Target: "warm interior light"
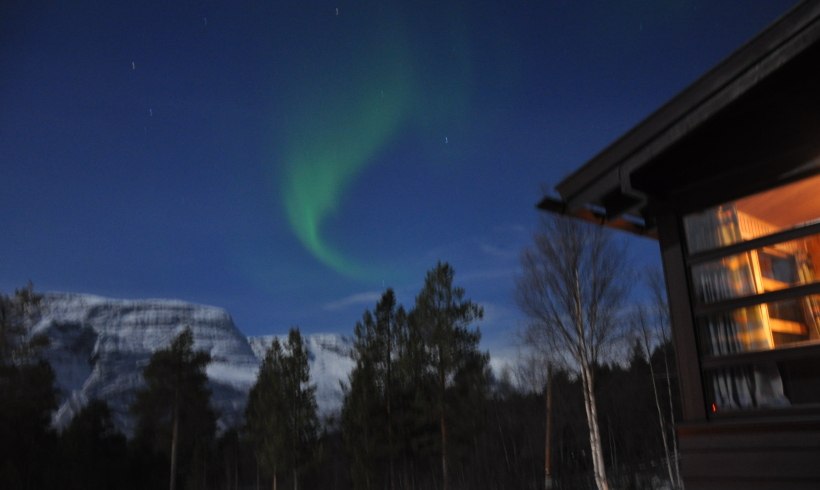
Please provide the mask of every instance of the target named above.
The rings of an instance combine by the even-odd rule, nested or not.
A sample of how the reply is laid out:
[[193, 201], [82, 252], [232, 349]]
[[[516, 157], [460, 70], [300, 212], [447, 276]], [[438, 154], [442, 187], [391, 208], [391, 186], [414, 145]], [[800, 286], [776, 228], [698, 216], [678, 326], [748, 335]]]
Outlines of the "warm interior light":
[[765, 223], [772, 227], [769, 232], [790, 228], [815, 221], [820, 217], [820, 174], [803, 180], [745, 198], [736, 201], [737, 210]]

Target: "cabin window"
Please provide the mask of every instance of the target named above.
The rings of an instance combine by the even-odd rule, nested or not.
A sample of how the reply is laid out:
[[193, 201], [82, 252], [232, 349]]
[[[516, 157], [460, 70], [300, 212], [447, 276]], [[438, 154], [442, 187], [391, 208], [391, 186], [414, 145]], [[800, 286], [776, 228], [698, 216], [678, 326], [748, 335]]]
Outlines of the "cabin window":
[[709, 413], [735, 413], [761, 409], [783, 411], [820, 408], [820, 175], [685, 216], [683, 220], [695, 318]]
[[686, 216], [684, 222], [689, 253], [694, 254], [773, 234], [779, 232], [820, 222], [820, 175], [784, 186]]

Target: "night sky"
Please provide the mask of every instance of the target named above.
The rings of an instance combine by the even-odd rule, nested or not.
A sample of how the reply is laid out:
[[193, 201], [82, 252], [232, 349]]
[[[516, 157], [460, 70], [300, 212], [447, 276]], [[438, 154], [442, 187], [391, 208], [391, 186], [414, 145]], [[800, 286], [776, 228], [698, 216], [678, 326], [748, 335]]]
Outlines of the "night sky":
[[[485, 306], [484, 347], [503, 355], [511, 353], [512, 334], [523, 323], [511, 297], [520, 249], [528, 243], [539, 214], [534, 207], [544, 188], [550, 188], [794, 5], [795, 0], [407, 1], [300, 0], [168, 1], [0, 1], [0, 292], [9, 294], [32, 279], [38, 291], [66, 291], [120, 298], [174, 298], [226, 308], [246, 335], [281, 333], [296, 325], [306, 332], [350, 333], [365, 308], [372, 308], [384, 287], [394, 287], [401, 302], [410, 308], [428, 270], [439, 260], [451, 263], [468, 297]], [[629, 238], [637, 265], [660, 264], [655, 241]]]

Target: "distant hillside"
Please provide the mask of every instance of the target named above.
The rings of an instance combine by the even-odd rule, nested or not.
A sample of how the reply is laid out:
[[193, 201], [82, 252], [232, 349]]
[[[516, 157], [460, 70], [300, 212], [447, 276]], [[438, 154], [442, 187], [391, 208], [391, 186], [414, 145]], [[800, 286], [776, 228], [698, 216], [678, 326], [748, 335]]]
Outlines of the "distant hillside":
[[[36, 333], [45, 333], [53, 341], [44, 355], [54, 367], [61, 396], [59, 407], [53, 418], [54, 426], [64, 427], [77, 411], [91, 399], [99, 398], [109, 402], [117, 428], [130, 435], [135, 427], [127, 408], [134, 398], [134, 391], [145, 385], [141, 374], [154, 350], [165, 347], [186, 326], [190, 326], [194, 334], [194, 348], [209, 352], [214, 360], [207, 369], [214, 407], [220, 412], [219, 427], [224, 428], [241, 421], [248, 392], [255, 380], [262, 355], [273, 336], [247, 338], [237, 329], [228, 313], [219, 308], [166, 299], [121, 300], [81, 294], [47, 293], [44, 299], [44, 306], [34, 328]], [[349, 355], [351, 341], [343, 336], [331, 334], [306, 335], [310, 356], [311, 378], [317, 386], [317, 400], [322, 416], [340, 411], [342, 396], [339, 380], [345, 380], [353, 365]]]

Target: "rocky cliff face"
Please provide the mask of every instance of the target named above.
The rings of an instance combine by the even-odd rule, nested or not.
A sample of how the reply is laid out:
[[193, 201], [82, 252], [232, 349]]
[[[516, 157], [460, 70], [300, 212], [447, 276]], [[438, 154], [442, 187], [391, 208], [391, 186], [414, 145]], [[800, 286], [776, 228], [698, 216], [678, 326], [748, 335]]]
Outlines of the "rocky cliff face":
[[[68, 424], [75, 414], [91, 399], [103, 399], [110, 405], [116, 426], [129, 436], [133, 432], [134, 424], [128, 409], [136, 390], [144, 386], [142, 371], [155, 350], [167, 347], [172, 339], [188, 325], [194, 331], [194, 349], [208, 351], [213, 359], [207, 370], [212, 396], [212, 404], [220, 412], [219, 427], [223, 428], [241, 422], [248, 392], [255, 381], [261, 358], [274, 336], [247, 338], [237, 329], [228, 313], [223, 309], [173, 300], [120, 300], [80, 294], [48, 293], [44, 298], [42, 313], [34, 328], [35, 332], [46, 334], [52, 341], [44, 355], [54, 368], [61, 397], [59, 408], [53, 418], [54, 425], [60, 428]], [[339, 381], [345, 381], [354, 364], [349, 356], [352, 342], [349, 338], [333, 334], [314, 334], [305, 336], [308, 347], [312, 382], [317, 385], [317, 401], [321, 417], [332, 415], [341, 410], [342, 392]]]
[[214, 407], [220, 412], [220, 426], [224, 428], [234, 422], [242, 413], [248, 391], [254, 382], [259, 363], [246, 339], [236, 327], [227, 312], [218, 308], [171, 300], [151, 300], [139, 301], [110, 299], [87, 295], [50, 293], [45, 296], [42, 315], [34, 328], [36, 333], [45, 333], [53, 341], [45, 355], [54, 368], [62, 399], [53, 421], [56, 427], [65, 426], [77, 411], [91, 399], [98, 398], [109, 402], [117, 426], [130, 436], [134, 427], [128, 409], [136, 389], [145, 385], [141, 373], [154, 350], [168, 346], [171, 340], [188, 325], [194, 333], [195, 349], [209, 352], [213, 360], [207, 369]]

